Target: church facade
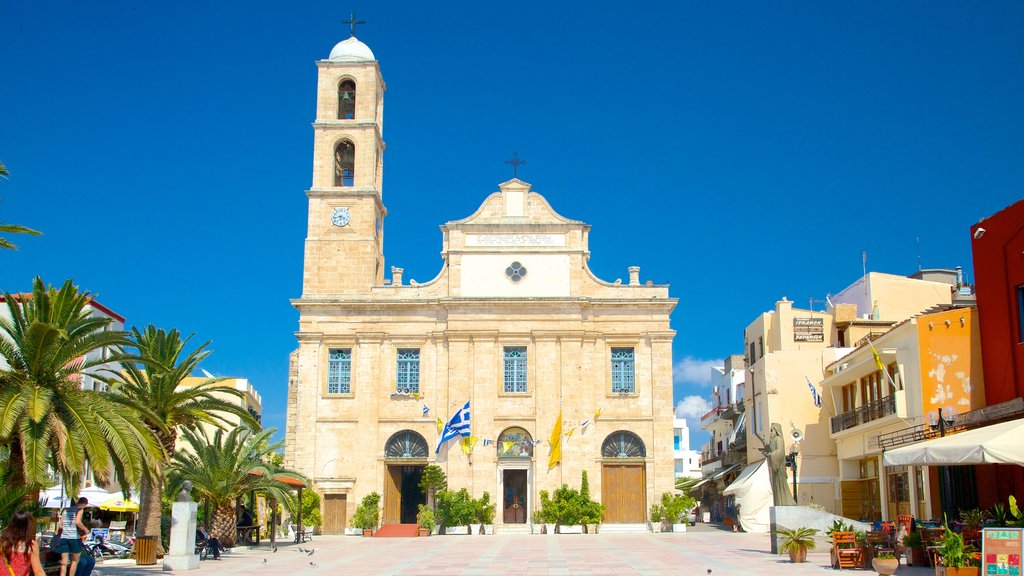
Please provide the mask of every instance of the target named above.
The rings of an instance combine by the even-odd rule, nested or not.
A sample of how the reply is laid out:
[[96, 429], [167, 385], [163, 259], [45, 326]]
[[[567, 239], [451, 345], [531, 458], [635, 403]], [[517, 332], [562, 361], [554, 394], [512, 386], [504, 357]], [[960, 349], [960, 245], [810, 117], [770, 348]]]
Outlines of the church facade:
[[[319, 61], [312, 186], [307, 192], [309, 205], [302, 296], [292, 301], [300, 314], [297, 349], [291, 356], [286, 433], [286, 463], [312, 480], [312, 488], [321, 496], [324, 533], [342, 533], [361, 498], [375, 491], [383, 496], [383, 523], [415, 523], [416, 506], [425, 499], [417, 483], [425, 465], [436, 464], [445, 469], [451, 489], [467, 488], [475, 498], [487, 491], [497, 506], [496, 525], [526, 524], [539, 506], [539, 492], [566, 484], [579, 488], [582, 471], [587, 471], [593, 497], [606, 505], [605, 523], [645, 523], [648, 506], [673, 488], [672, 339], [669, 317], [675, 305], [666, 285], [640, 282], [639, 267], [628, 268], [628, 282], [605, 282], [589, 271], [588, 224], [559, 215], [528, 183], [515, 179], [500, 184], [473, 215], [442, 225], [440, 272], [431, 282], [406, 284], [398, 267], [385, 279], [383, 233], [386, 212], [382, 194], [384, 82], [371, 49], [354, 37], [337, 44], [328, 59]], [[439, 419], [446, 422], [469, 402], [471, 437], [447, 441], [438, 450]], [[552, 439], [561, 442], [561, 461], [549, 468]], [[561, 436], [551, 436], [561, 416]]]

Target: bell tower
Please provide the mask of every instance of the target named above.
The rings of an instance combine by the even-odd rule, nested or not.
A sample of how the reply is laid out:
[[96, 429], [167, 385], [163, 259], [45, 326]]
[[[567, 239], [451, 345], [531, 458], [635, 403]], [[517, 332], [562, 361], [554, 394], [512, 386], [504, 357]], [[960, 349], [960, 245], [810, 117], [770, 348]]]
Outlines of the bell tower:
[[382, 160], [385, 147], [382, 134], [384, 84], [377, 61], [369, 47], [355, 37], [355, 25], [359, 23], [352, 17], [352, 37], [337, 44], [326, 59], [317, 62], [318, 74], [316, 117], [314, 121], [314, 144], [312, 185], [308, 192], [308, 219], [303, 278], [303, 297], [360, 294], [369, 293], [371, 286], [383, 284], [384, 266], [383, 247], [383, 221], [386, 211], [382, 202]]

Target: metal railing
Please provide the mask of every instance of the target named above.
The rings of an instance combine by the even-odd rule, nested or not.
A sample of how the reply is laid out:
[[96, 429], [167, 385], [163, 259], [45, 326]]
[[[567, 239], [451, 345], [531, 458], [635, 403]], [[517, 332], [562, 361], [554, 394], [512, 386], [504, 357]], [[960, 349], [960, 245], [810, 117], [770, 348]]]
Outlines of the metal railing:
[[895, 395], [889, 395], [861, 406], [853, 410], [848, 411], [831, 418], [831, 427], [832, 433], [837, 433], [841, 431], [850, 429], [856, 426], [891, 415], [896, 413], [896, 404]]
[[941, 431], [937, 423], [920, 424], [890, 433], [879, 435], [876, 440], [877, 446], [883, 450], [889, 449], [963, 431], [1017, 418], [1024, 416], [1024, 399], [1019, 397], [1009, 401], [962, 413], [956, 416], [952, 422], [944, 423]]

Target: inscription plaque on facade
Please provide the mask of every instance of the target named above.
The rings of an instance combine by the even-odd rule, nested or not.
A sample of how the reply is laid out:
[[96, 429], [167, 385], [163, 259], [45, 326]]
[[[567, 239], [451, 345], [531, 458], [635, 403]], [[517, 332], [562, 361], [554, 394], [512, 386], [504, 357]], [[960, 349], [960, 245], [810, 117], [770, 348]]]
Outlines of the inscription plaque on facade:
[[823, 342], [824, 338], [823, 327], [823, 318], [794, 318], [793, 323], [793, 337], [795, 342]]
[[565, 235], [561, 234], [471, 234], [466, 236], [466, 246], [565, 246]]

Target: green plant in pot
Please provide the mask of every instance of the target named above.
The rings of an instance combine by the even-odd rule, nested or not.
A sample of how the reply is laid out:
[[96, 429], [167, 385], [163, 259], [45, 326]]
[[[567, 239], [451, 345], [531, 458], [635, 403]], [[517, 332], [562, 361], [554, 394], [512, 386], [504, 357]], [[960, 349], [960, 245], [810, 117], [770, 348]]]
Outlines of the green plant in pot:
[[815, 537], [820, 530], [806, 527], [792, 529], [782, 528], [775, 532], [779, 538], [779, 554], [788, 553], [791, 561], [795, 563], [802, 563], [806, 561], [807, 551], [815, 549], [816, 545]]
[[496, 512], [496, 504], [491, 502], [489, 493], [485, 491], [480, 499], [475, 499], [473, 502], [476, 522], [480, 524], [480, 534], [493, 533], [493, 525]]
[[352, 520], [352, 524], [354, 527], [362, 530], [364, 536], [372, 536], [372, 532], [378, 527], [379, 519], [380, 494], [374, 492], [365, 496], [357, 508]]
[[662, 524], [664, 520], [664, 507], [660, 504], [651, 504], [649, 511], [651, 526], [653, 532], [660, 532], [662, 528]]
[[418, 536], [429, 536], [436, 526], [436, 518], [432, 507], [425, 504], [419, 504], [417, 516], [418, 532]]
[[947, 523], [945, 527], [945, 535], [936, 552], [939, 559], [939, 565], [944, 568], [945, 576], [978, 576], [980, 563], [973, 546], [965, 543], [962, 535], [951, 530]]
[[920, 531], [915, 529], [910, 531], [903, 539], [903, 544], [904, 548], [910, 551], [909, 563], [915, 566], [927, 566], [928, 563], [927, 554]]
[[895, 555], [889, 552], [881, 552], [872, 559], [872, 566], [877, 573], [882, 576], [890, 576], [896, 572], [899, 566], [899, 560]]

